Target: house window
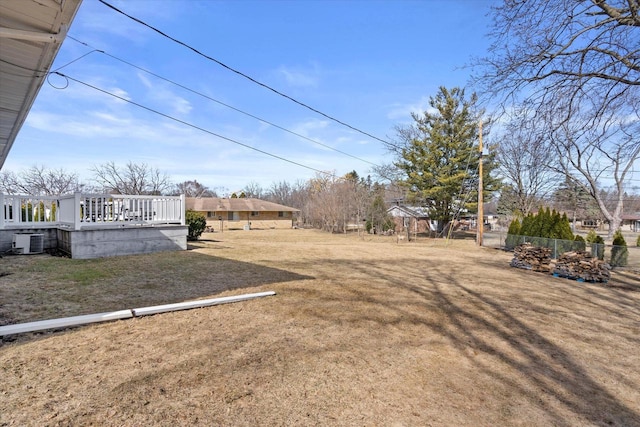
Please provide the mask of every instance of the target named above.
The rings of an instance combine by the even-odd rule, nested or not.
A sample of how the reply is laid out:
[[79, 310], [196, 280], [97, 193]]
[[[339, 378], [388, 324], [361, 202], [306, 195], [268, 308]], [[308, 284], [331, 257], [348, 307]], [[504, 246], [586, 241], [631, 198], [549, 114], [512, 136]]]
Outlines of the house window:
[[226, 218], [230, 221], [233, 221], [234, 219], [234, 212], [230, 211], [228, 213], [228, 218]]
[[252, 218], [253, 217], [259, 216], [259, 212], [256, 211], [252, 211], [251, 214]]
[[279, 211], [278, 213], [278, 217], [283, 217], [285, 216], [283, 211]]
[[216, 216], [215, 212], [208, 211], [207, 213], [207, 217], [210, 218], [215, 218]]

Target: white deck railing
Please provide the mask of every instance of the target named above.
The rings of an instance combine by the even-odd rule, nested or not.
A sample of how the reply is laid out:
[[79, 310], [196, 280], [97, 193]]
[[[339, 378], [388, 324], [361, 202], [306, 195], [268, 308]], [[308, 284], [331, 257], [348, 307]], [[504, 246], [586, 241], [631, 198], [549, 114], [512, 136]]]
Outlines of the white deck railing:
[[31, 228], [66, 227], [76, 230], [107, 226], [166, 224], [185, 224], [185, 201], [184, 196], [159, 196], [92, 194], [76, 193], [72, 195], [62, 196], [0, 195], [0, 229], [11, 228]]

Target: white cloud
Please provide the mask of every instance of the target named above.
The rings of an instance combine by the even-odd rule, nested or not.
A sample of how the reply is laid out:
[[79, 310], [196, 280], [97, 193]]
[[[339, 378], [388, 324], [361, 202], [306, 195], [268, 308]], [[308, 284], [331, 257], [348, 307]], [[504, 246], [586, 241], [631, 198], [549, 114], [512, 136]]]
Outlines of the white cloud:
[[316, 119], [312, 119], [294, 125], [292, 128], [293, 131], [304, 136], [309, 137], [311, 133], [316, 132], [319, 130], [326, 129], [329, 125], [329, 121], [325, 120]]
[[113, 98], [116, 99], [118, 103], [119, 102], [125, 102], [124, 100], [130, 101], [132, 99], [131, 98], [126, 90], [119, 88], [115, 87], [108, 90], [111, 93], [122, 99]]
[[297, 67], [290, 67], [282, 66], [277, 69], [277, 74], [283, 77], [290, 86], [299, 87], [318, 87], [320, 76], [319, 68], [316, 64], [312, 64], [311, 68]]
[[139, 72], [138, 71], [137, 76], [142, 83], [146, 88], [150, 89], [152, 88], [152, 84], [151, 82], [145, 73], [141, 72]]
[[186, 116], [191, 112], [193, 108], [190, 102], [169, 89], [164, 83], [154, 84], [144, 73], [140, 72], [137, 75], [143, 86], [148, 89], [147, 96], [155, 102], [162, 104], [161, 111], [167, 111], [165, 107], [169, 107], [171, 109], [166, 113], [173, 115]]
[[432, 113], [436, 111], [429, 104], [429, 97], [423, 96], [418, 100], [414, 102], [406, 104], [397, 103], [390, 106], [390, 110], [387, 114], [387, 118], [393, 120], [404, 120], [411, 121], [411, 113], [415, 113], [420, 114], [426, 111]]

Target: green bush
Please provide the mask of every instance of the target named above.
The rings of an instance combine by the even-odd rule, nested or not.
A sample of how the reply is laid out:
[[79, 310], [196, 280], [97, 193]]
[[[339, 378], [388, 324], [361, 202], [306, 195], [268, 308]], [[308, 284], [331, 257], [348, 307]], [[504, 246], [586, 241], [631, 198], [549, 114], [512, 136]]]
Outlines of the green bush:
[[586, 242], [590, 243], [591, 247], [591, 252], [592, 256], [596, 257], [601, 260], [604, 260], [604, 251], [605, 247], [604, 243], [604, 239], [595, 232], [592, 228], [588, 233], [586, 238]]
[[636, 246], [640, 247], [640, 237], [639, 235], [636, 243]]
[[520, 235], [527, 236], [534, 236], [535, 234], [533, 227], [535, 219], [534, 215], [530, 212], [527, 216], [522, 219], [522, 222], [520, 228]]
[[590, 229], [588, 233], [586, 238], [586, 242], [591, 243], [596, 243], [596, 239], [598, 236], [594, 229]]
[[525, 240], [534, 246], [552, 248], [554, 258], [567, 251], [575, 250], [574, 236], [568, 219], [566, 214], [561, 214], [555, 210], [552, 211], [548, 208], [540, 208], [536, 215], [530, 213], [522, 219], [521, 225], [512, 222], [509, 229], [507, 238], [505, 245], [507, 249], [511, 249], [521, 243], [521, 238], [510, 236], [511, 235], [527, 236]]
[[581, 251], [585, 251], [586, 249], [586, 243], [584, 238], [580, 235], [576, 235], [574, 241], [573, 249], [576, 250]]
[[191, 210], [187, 210], [185, 217], [186, 224], [188, 225], [188, 232], [187, 239], [191, 241], [198, 240], [201, 235], [204, 231], [206, 227], [206, 217], [201, 213]]
[[520, 240], [521, 225], [519, 219], [515, 218], [509, 225], [508, 232], [505, 243], [506, 250], [513, 250], [517, 245], [521, 243]]
[[618, 229], [615, 233], [613, 237], [613, 246], [611, 252], [611, 259], [610, 264], [612, 267], [621, 266], [626, 266], [628, 263], [628, 251], [627, 244], [624, 238], [620, 229]]

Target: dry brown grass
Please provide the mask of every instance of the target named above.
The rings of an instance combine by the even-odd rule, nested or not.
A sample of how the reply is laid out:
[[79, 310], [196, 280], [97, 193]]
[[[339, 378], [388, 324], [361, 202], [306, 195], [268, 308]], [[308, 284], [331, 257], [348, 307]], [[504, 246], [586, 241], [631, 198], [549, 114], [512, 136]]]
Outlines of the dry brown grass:
[[80, 262], [43, 256], [0, 259], [0, 272], [13, 273], [0, 278], [0, 306], [3, 323], [118, 309], [211, 296], [275, 290], [277, 296], [240, 303], [89, 326], [59, 332], [21, 336], [0, 347], [0, 425], [456, 425], [558, 425], [640, 425], [640, 284], [634, 274], [618, 275], [609, 285], [587, 284], [509, 268], [510, 254], [476, 247], [469, 241], [397, 243], [395, 238], [333, 236], [310, 230], [211, 233], [186, 252]]

